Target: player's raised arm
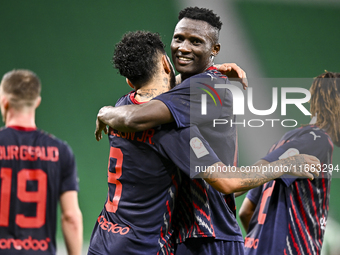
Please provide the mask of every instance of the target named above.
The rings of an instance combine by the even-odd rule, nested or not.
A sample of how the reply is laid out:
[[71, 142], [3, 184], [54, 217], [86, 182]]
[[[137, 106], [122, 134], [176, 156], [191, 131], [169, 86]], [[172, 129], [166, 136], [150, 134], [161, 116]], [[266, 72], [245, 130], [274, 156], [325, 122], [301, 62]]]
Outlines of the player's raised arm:
[[[100, 109], [97, 115], [95, 136], [98, 141], [102, 138], [102, 131], [107, 132], [106, 125], [107, 125], [117, 130], [125, 132], [133, 132], [145, 130], [156, 126], [174, 121], [174, 117], [166, 104], [160, 100], [153, 100], [147, 103], [139, 105], [131, 105], [115, 107], [111, 106], [105, 106]], [[227, 75], [231, 78], [235, 78], [239, 80], [245, 90], [247, 86], [246, 72], [234, 63], [226, 63], [219, 66], [219, 71]], [[186, 108], [189, 102], [184, 102], [183, 108], [189, 112], [190, 110]], [[181, 125], [177, 123], [179, 127]]]
[[[316, 157], [304, 154], [300, 154], [271, 162], [261, 159], [252, 166], [244, 167], [228, 166], [221, 162], [221, 161], [201, 134], [197, 126], [192, 126], [188, 128], [181, 129], [176, 132], [166, 132], [159, 141], [160, 150], [171, 157], [174, 162], [181, 170], [192, 178], [202, 178], [214, 188], [219, 191], [225, 194], [229, 194], [237, 192], [244, 191], [257, 187], [267, 182], [280, 177], [285, 174], [287, 174], [299, 177], [313, 179], [315, 174], [317, 178], [320, 162]], [[181, 148], [179, 155], [177, 148]]]

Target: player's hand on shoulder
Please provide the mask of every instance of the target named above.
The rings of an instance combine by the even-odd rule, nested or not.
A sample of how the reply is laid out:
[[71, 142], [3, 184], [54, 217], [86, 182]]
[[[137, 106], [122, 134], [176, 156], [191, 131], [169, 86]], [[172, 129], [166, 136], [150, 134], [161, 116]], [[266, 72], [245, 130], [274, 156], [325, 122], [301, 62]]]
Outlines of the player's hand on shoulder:
[[226, 63], [222, 64], [218, 64], [214, 66], [218, 69], [218, 71], [227, 76], [228, 76], [229, 79], [234, 79], [238, 81], [242, 84], [244, 91], [248, 86], [247, 78], [246, 76], [246, 72], [240, 67], [235, 63]]
[[309, 178], [307, 179], [313, 180], [314, 178], [319, 176], [319, 173], [321, 165], [319, 159], [314, 156], [305, 154], [299, 154], [288, 158], [287, 159], [291, 158], [292, 162], [291, 161], [292, 164], [289, 169], [291, 174], [295, 176]]

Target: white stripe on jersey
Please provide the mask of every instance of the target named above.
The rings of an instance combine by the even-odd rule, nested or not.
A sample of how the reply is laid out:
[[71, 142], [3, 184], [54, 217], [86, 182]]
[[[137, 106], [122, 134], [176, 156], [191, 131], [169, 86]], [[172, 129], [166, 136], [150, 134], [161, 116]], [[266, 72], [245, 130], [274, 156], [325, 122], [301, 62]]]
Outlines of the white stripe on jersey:
[[[317, 236], [318, 229], [317, 228], [318, 224], [317, 223], [310, 213], [308, 213], [308, 216], [311, 221], [313, 224], [314, 237], [315, 236]], [[306, 186], [305, 186], [303, 182], [301, 185], [301, 189], [302, 189], [304, 195], [307, 194]], [[310, 204], [309, 202], [305, 203], [304, 203], [307, 209], [306, 211], [309, 212], [311, 211]]]
[[204, 208], [205, 206], [209, 211], [210, 209], [209, 204], [207, 199], [204, 199], [204, 197], [200, 196], [196, 190], [195, 189], [191, 189], [192, 195], [196, 195], [194, 196], [196, 197], [204, 204]]
[[288, 249], [289, 255], [293, 255], [291, 246], [290, 245], [288, 235], [286, 237], [286, 245]]
[[[313, 225], [314, 234], [318, 234], [317, 233], [317, 228], [318, 224], [312, 216], [310, 212], [311, 212], [310, 205], [309, 207], [310, 203], [307, 201], [311, 198], [306, 194], [310, 194], [306, 192], [305, 182], [301, 182], [300, 186], [303, 192], [303, 197], [301, 198], [303, 202], [303, 203], [307, 208], [308, 209], [304, 211], [306, 211], [308, 216], [311, 220]], [[307, 229], [306, 232], [311, 249], [312, 247], [313, 254], [316, 254], [313, 243], [313, 240], [307, 231]], [[305, 229], [307, 228], [303, 228]], [[314, 235], [316, 236], [318, 235]], [[305, 202], [306, 201], [308, 202]]]
[[211, 234], [213, 234], [213, 231], [206, 222], [199, 217], [200, 216], [195, 215], [196, 220], [197, 219], [199, 226], [201, 226], [208, 230], [210, 233]]
[[[296, 228], [295, 223], [293, 219], [292, 210], [293, 209], [289, 208], [289, 214], [290, 216], [293, 229], [292, 230], [293, 232], [298, 233]], [[294, 235], [296, 239], [297, 244], [298, 242], [299, 248], [300, 250], [302, 255], [304, 255], [303, 249], [302, 248], [301, 243], [299, 239], [300, 239], [298, 234], [296, 235]]]

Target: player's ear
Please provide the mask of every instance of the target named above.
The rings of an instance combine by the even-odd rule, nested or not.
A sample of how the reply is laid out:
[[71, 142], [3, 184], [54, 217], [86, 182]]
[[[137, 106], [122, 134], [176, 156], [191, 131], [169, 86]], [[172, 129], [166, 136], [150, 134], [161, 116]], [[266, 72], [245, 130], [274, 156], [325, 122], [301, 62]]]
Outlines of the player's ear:
[[6, 123], [7, 114], [9, 106], [9, 101], [7, 97], [3, 96], [1, 96], [1, 103], [0, 101], [1, 107], [1, 113], [3, 122]]
[[171, 68], [169, 63], [168, 60], [167, 56], [166, 55], [162, 55], [162, 65], [164, 69], [164, 70], [168, 75], [171, 71]]
[[220, 45], [221, 47], [220, 43], [216, 43], [218, 44], [213, 45], [212, 52], [212, 54], [214, 57], [217, 56], [220, 50]]
[[35, 108], [36, 108], [40, 105], [41, 101], [41, 96], [39, 96], [36, 100], [35, 104]]
[[7, 97], [6, 96], [2, 96], [1, 99], [1, 105], [5, 108], [3, 109], [8, 110], [9, 106], [9, 101]]
[[126, 81], [129, 86], [133, 89], [135, 89], [135, 87], [127, 77], [126, 80]]

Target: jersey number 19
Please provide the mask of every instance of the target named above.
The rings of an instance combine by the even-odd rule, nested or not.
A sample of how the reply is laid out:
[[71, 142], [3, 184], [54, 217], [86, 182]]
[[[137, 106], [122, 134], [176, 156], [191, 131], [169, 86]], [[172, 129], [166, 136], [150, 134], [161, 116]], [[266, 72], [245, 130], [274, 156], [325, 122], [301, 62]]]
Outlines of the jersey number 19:
[[[43, 170], [39, 169], [23, 169], [18, 172], [17, 177], [17, 197], [21, 202], [32, 203], [37, 203], [35, 216], [26, 216], [23, 214], [17, 214], [15, 217], [15, 221], [18, 226], [22, 228], [38, 228], [42, 227], [45, 223], [46, 217], [46, 207], [47, 185], [47, 174]], [[9, 223], [10, 208], [12, 177], [12, 169], [3, 167], [0, 171], [1, 184], [0, 197], [0, 226], [4, 227], [8, 227]], [[27, 191], [27, 182], [36, 180], [37, 184], [37, 191]]]

